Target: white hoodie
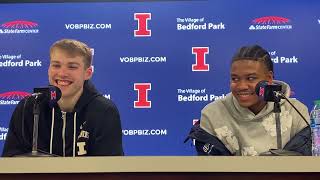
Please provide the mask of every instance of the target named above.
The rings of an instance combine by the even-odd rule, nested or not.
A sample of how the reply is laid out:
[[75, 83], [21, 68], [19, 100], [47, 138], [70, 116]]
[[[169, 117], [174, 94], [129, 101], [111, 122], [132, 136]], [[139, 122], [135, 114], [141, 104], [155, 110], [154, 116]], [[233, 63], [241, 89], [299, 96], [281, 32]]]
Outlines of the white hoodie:
[[[268, 102], [264, 108], [256, 115], [247, 108], [241, 107], [235, 97], [230, 92], [225, 98], [212, 102], [205, 106], [201, 112], [201, 117], [200, 126], [209, 133], [218, 137], [223, 142], [230, 152], [236, 155], [250, 156], [254, 156], [266, 151], [277, 148], [277, 138], [275, 120], [275, 115], [273, 112], [273, 102]], [[282, 99], [280, 103], [281, 108], [280, 119], [281, 125], [282, 147], [297, 133], [308, 125], [306, 123], [289, 103]], [[289, 98], [290, 102], [295, 106], [308, 121], [310, 121], [309, 115], [307, 107], [298, 100]], [[289, 97], [290, 93], [290, 88], [288, 84], [280, 81], [273, 81], [276, 83], [282, 85], [282, 93]]]

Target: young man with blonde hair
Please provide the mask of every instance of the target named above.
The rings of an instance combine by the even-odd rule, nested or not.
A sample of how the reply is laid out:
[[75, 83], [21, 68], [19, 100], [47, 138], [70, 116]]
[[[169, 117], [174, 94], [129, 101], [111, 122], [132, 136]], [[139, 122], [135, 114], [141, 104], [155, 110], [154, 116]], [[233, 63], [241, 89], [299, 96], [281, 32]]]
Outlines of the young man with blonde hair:
[[[56, 105], [52, 108], [45, 102], [40, 105], [40, 110], [38, 145], [38, 151], [46, 153], [61, 156], [98, 156], [123, 155], [122, 142], [122, 133], [119, 113], [115, 105], [112, 101], [105, 98], [98, 92], [90, 81], [93, 72], [91, 64], [92, 62], [92, 54], [90, 48], [82, 42], [71, 39], [63, 39], [54, 43], [50, 49], [50, 65], [48, 69], [48, 75], [50, 84], [59, 88], [62, 93], [61, 98]], [[32, 110], [35, 98], [29, 97], [21, 101], [16, 108], [12, 116], [7, 137], [2, 156], [15, 156], [31, 152], [32, 142], [33, 115]]]

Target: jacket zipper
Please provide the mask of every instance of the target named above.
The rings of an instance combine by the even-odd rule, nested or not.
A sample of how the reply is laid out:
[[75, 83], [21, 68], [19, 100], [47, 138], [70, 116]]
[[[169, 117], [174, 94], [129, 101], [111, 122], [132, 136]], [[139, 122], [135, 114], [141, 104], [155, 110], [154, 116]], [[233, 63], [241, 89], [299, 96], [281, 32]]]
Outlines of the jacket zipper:
[[62, 110], [62, 116], [63, 124], [62, 133], [63, 147], [63, 155], [65, 158], [65, 136], [66, 122], [66, 112], [63, 112]]

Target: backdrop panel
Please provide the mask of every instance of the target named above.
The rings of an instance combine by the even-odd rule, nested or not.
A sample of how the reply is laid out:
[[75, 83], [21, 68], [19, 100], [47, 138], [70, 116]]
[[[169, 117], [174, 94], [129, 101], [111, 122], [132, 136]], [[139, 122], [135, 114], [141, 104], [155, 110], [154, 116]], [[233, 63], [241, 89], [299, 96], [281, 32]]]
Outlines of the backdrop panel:
[[224, 97], [229, 91], [229, 69], [232, 55], [241, 45], [259, 44], [269, 50], [275, 65], [275, 78], [288, 82], [291, 86], [293, 96], [306, 104], [310, 110], [314, 100], [319, 98], [319, 88], [318, 71], [320, 58], [318, 54], [320, 25], [320, 1], [270, 0], [264, 3], [254, 0], [210, 0], [206, 1], [180, 1], [65, 3], [18, 3], [0, 4], [0, 153], [2, 150], [11, 115], [16, 105], [27, 93], [31, 93], [34, 87], [44, 86], [48, 84], [47, 73], [49, 62], [49, 48], [52, 43], [62, 38], [72, 38], [80, 40], [88, 44], [94, 52], [94, 75], [92, 79], [96, 86], [107, 98], [111, 98], [119, 108], [123, 130], [125, 155], [195, 155], [194, 148], [188, 143], [183, 143], [194, 121], [200, 118], [201, 109], [210, 102]]

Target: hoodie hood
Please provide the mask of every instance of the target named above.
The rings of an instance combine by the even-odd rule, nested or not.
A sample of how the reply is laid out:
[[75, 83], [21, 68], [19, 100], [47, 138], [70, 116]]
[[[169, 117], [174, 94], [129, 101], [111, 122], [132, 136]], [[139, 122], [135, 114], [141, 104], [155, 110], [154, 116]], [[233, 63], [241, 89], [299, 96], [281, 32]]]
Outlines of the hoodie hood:
[[98, 92], [91, 81], [90, 80], [86, 80], [84, 83], [83, 92], [75, 106], [74, 111], [77, 112], [78, 112], [88, 104], [96, 97], [98, 96], [102, 96], [102, 95], [98, 93]]
[[[267, 115], [273, 111], [274, 103], [272, 102], [268, 102], [262, 110], [257, 114], [255, 114], [252, 112], [247, 108], [240, 106], [237, 100], [232, 94], [233, 93], [229, 93], [226, 97], [226, 98], [222, 100], [222, 102], [227, 108], [230, 112], [231, 115], [236, 119], [240, 121], [251, 121], [259, 119]], [[288, 98], [290, 95], [290, 86], [286, 83], [282, 81], [274, 80], [273, 83], [278, 84], [280, 84], [282, 87], [282, 94], [283, 94]], [[279, 104], [282, 104], [286, 101], [282, 99]]]

